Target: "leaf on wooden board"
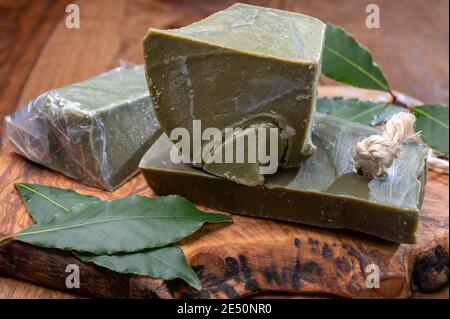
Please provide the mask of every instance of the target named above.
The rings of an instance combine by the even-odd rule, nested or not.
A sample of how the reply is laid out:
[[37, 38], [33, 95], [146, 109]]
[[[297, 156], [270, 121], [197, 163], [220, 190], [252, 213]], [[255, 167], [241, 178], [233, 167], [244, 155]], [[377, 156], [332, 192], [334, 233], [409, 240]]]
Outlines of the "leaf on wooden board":
[[356, 39], [342, 29], [328, 22], [327, 26], [323, 57], [322, 62], [322, 73], [326, 76], [334, 80], [351, 85], [356, 87], [386, 91], [390, 91], [390, 87], [380, 67], [374, 61], [369, 50], [356, 41]]
[[205, 213], [199, 210], [187, 200], [179, 196], [172, 195], [155, 199], [139, 196], [133, 196], [121, 199], [96, 202], [86, 205], [78, 205], [72, 208], [72, 214], [61, 213], [56, 215], [48, 224], [37, 224], [16, 234], [16, 239], [38, 246], [110, 255], [119, 252], [134, 252], [146, 249], [160, 247], [179, 241], [196, 231], [205, 223], [228, 222], [232, 220], [228, 215], [213, 213]]
[[40, 185], [32, 184], [18, 183], [16, 185], [22, 200], [31, 216], [32, 216], [36, 223], [44, 224], [50, 222], [57, 214], [71, 211], [76, 205], [87, 205], [101, 200], [98, 197], [86, 195], [82, 195], [70, 189], [63, 189]]
[[449, 153], [449, 108], [445, 105], [421, 105], [413, 108], [412, 111], [416, 117], [416, 130], [421, 132], [421, 137], [426, 144], [433, 149], [448, 155]]
[[381, 102], [364, 101], [356, 99], [330, 98], [318, 98], [316, 106], [318, 112], [327, 114], [346, 119], [351, 121], [373, 126], [383, 123], [397, 113], [404, 110], [400, 107], [389, 103]]
[[197, 276], [190, 266], [188, 265], [183, 252], [178, 246], [167, 246], [161, 248], [151, 249], [133, 253], [120, 253], [113, 255], [98, 255], [74, 252], [75, 255], [84, 262], [90, 262], [117, 272], [122, 273], [141, 275], [147, 275], [155, 278], [159, 278], [165, 280], [172, 280], [177, 278], [181, 278], [197, 290], [202, 288], [201, 283]]
[[[122, 273], [150, 276], [154, 278], [160, 278], [164, 280], [171, 280], [176, 278], [180, 278], [196, 289], [201, 289], [201, 283], [196, 275], [187, 263], [183, 251], [177, 246], [167, 246], [165, 247], [145, 250], [133, 253], [120, 253], [113, 255], [98, 255], [87, 253], [72, 251], [78, 258], [84, 262], [89, 262], [114, 271]], [[101, 201], [97, 197], [80, 194], [70, 189], [61, 189], [47, 186], [21, 183], [16, 185], [21, 197], [25, 204], [29, 213], [37, 223], [43, 223], [52, 220], [56, 214], [65, 213], [71, 213], [73, 207], [80, 205], [86, 205], [95, 201]]]

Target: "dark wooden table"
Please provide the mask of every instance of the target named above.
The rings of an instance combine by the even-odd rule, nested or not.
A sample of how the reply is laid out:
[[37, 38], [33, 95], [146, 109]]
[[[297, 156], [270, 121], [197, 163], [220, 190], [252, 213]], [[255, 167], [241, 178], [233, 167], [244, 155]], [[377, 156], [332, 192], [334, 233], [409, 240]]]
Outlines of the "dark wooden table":
[[[81, 0], [77, 1], [55, 0], [0, 0], [0, 121], [6, 115], [44, 91], [84, 79], [119, 65], [120, 61], [143, 63], [141, 40], [148, 27], [171, 28], [183, 26], [224, 8], [236, 1], [218, 0], [169, 1], [165, 0]], [[315, 0], [257, 0], [244, 2], [301, 12], [340, 25], [352, 33], [373, 52], [375, 58], [383, 68], [393, 88], [413, 96], [425, 102], [449, 103], [449, 0]], [[0, 277], [0, 298], [34, 298], [71, 297], [71, 295], [50, 290], [14, 280]], [[68, 29], [65, 25], [65, 8], [68, 3], [78, 3], [81, 14], [81, 29]], [[365, 25], [366, 14], [365, 9], [370, 2], [380, 6], [381, 29], [368, 29]], [[442, 296], [448, 295], [448, 289]]]

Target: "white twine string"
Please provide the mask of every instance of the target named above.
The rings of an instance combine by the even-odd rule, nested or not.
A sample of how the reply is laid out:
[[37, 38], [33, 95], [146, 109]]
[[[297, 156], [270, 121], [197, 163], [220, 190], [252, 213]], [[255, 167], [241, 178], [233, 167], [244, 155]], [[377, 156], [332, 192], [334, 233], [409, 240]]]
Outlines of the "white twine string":
[[390, 167], [395, 159], [399, 157], [401, 144], [403, 140], [416, 134], [414, 129], [415, 121], [415, 117], [413, 114], [406, 112], [401, 112], [394, 115], [384, 126], [382, 135], [372, 135], [357, 143], [356, 145], [354, 158], [357, 169], [361, 171], [365, 177], [380, 178], [384, 175], [384, 168]]

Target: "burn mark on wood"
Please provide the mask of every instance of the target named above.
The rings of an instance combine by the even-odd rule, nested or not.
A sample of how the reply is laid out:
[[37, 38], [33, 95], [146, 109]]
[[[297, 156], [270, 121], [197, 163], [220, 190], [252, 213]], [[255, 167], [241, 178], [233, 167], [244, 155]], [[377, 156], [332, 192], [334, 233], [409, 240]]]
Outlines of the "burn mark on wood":
[[277, 270], [276, 266], [275, 265], [271, 265], [271, 266], [264, 270], [264, 274], [266, 282], [270, 284], [271, 284], [273, 280], [277, 285], [282, 285], [282, 279], [280, 275]]
[[[201, 271], [201, 276], [203, 287], [203, 289], [198, 291], [188, 286], [182, 281], [177, 279], [172, 281], [168, 281], [166, 285], [170, 293], [181, 298], [188, 298], [203, 299], [210, 298], [212, 294], [223, 294], [228, 298], [239, 298], [241, 297], [228, 280], [230, 278], [239, 278], [239, 265], [236, 274], [234, 270], [224, 276], [218, 274], [214, 272], [207, 272], [203, 265], [194, 266]], [[237, 263], [236, 259], [231, 257], [227, 257], [228, 265]]]
[[225, 281], [228, 278], [226, 278], [221, 274], [217, 273], [213, 271], [207, 271], [205, 270], [203, 275], [202, 280], [203, 287], [213, 287], [217, 286], [221, 283]]
[[294, 245], [298, 248], [300, 248], [301, 244], [301, 243], [300, 239], [296, 238], [294, 240]]
[[281, 280], [283, 284], [290, 283], [292, 283], [293, 269], [292, 267], [283, 267], [281, 273]]
[[365, 272], [366, 264], [364, 256], [357, 250], [351, 245], [345, 244], [344, 244], [341, 246], [346, 250], [348, 255], [358, 260], [360, 268], [360, 270], [363, 274]]
[[301, 279], [314, 283], [320, 282], [323, 273], [323, 269], [315, 262], [313, 261], [309, 261], [307, 262], [301, 266], [301, 271], [300, 273]]
[[202, 279], [204, 274], [204, 267], [205, 269], [204, 265], [193, 265], [192, 268], [193, 270], [199, 278], [200, 279]]
[[190, 293], [184, 293], [180, 294], [180, 297], [186, 299], [193, 299], [191, 298], [200, 299], [207, 299], [210, 297], [210, 293], [208, 291], [204, 290], [200, 290]]
[[291, 284], [294, 289], [298, 290], [300, 285], [301, 271], [301, 265], [300, 260], [297, 256], [296, 261], [292, 275], [292, 277]]
[[337, 259], [336, 257], [335, 263], [338, 269], [344, 273], [347, 273], [351, 271], [352, 270], [352, 266], [351, 265], [347, 259], [348, 258], [342, 257], [338, 257]]
[[[176, 294], [176, 293], [181, 291], [181, 294], [187, 294], [192, 293], [188, 290], [186, 290], [186, 287], [184, 283], [181, 279], [175, 279], [173, 280], [167, 281], [166, 280], [165, 285], [167, 289], [170, 294]], [[192, 291], [194, 291], [193, 288]]]
[[326, 259], [331, 259], [333, 257], [332, 252], [328, 244], [325, 243], [322, 247], [322, 256]]
[[352, 294], [356, 295], [359, 291], [358, 287], [357, 286], [357, 280], [356, 275], [352, 275], [351, 281], [346, 285], [347, 290]]
[[211, 271], [206, 269], [205, 265], [195, 265], [193, 268], [202, 280], [203, 285], [203, 289], [198, 291], [186, 286], [183, 281], [175, 280], [166, 283], [166, 286], [171, 295], [181, 298], [201, 298], [199, 299], [209, 298], [213, 296], [223, 296], [234, 299], [242, 297], [239, 292], [234, 288], [234, 282], [241, 282], [242, 280], [241, 276], [243, 276], [245, 280], [245, 289], [249, 294], [253, 294], [259, 291], [258, 285], [252, 276], [252, 270], [249, 266], [246, 257], [242, 255], [239, 258], [239, 262], [236, 258], [228, 256], [224, 258], [224, 273], [220, 274], [215, 271]]
[[449, 254], [442, 246], [438, 245], [433, 249], [418, 256], [415, 261], [412, 274], [412, 290], [427, 293], [438, 291], [448, 285], [449, 281]]
[[301, 285], [301, 279], [309, 282], [314, 283], [320, 282], [322, 276], [324, 272], [322, 268], [317, 263], [313, 261], [309, 261], [303, 264], [301, 262], [299, 257], [297, 257], [294, 267], [284, 267], [280, 276], [274, 266], [269, 267], [265, 272], [266, 281], [270, 283], [273, 279], [277, 284], [282, 284], [289, 283], [291, 287], [295, 290], [299, 290]]
[[[162, 297], [156, 293], [157, 290], [161, 291], [162, 290], [167, 291], [166, 287], [163, 284], [163, 280], [157, 280], [148, 278], [142, 279], [142, 277], [134, 275], [130, 277], [130, 285], [129, 298], [134, 299], [158, 299]], [[150, 283], [147, 281], [153, 281]]]
[[252, 277], [252, 269], [248, 266], [247, 259], [244, 255], [239, 255], [239, 259], [241, 266], [241, 270], [244, 276], [245, 282], [245, 286], [246, 290], [248, 290], [252, 292], [256, 292], [260, 290], [256, 282]]
[[239, 274], [240, 270], [239, 267], [239, 263], [235, 258], [231, 257], [226, 257], [225, 260], [225, 277], [228, 278], [233, 278], [238, 282], [240, 282], [240, 278]]
[[240, 294], [234, 289], [234, 287], [226, 282], [222, 282], [222, 283], [218, 285], [218, 287], [219, 291], [223, 292], [227, 297], [231, 299], [235, 299], [240, 298]]

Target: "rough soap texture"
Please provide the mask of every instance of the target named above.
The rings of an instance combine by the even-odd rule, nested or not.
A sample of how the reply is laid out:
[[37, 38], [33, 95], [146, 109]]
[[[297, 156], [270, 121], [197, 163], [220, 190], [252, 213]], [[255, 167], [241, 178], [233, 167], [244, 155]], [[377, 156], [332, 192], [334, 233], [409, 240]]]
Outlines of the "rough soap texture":
[[317, 147], [317, 152], [313, 157], [305, 161], [301, 167], [281, 170], [277, 174], [267, 177], [264, 186], [251, 187], [213, 176], [184, 164], [174, 164], [170, 161], [168, 153], [172, 145], [165, 134], [152, 146], [141, 162], [140, 166], [150, 187], [159, 195], [172, 194], [179, 194], [198, 204], [215, 209], [246, 215], [276, 219], [330, 228], [346, 228], [370, 234], [392, 241], [402, 243], [414, 243], [416, 230], [426, 181], [426, 164], [427, 148], [415, 140], [407, 140], [402, 146], [401, 155], [387, 171], [386, 177], [381, 180], [365, 178], [355, 173], [352, 157], [356, 142], [365, 137], [378, 133], [376, 129], [327, 115], [315, 114], [312, 139]]
[[84, 81], [44, 93], [24, 107], [6, 118], [7, 134], [19, 153], [33, 161], [87, 184], [109, 190], [113, 190], [137, 172], [139, 160], [161, 133], [151, 102], [146, 84], [143, 65], [127, 69], [119, 68]]
[[201, 119], [203, 128], [214, 127], [222, 130], [226, 127], [239, 127], [244, 129], [250, 125], [273, 124], [281, 129], [281, 135], [287, 144], [280, 166], [285, 167], [298, 167], [302, 161], [315, 151], [310, 139], [311, 119], [315, 106], [316, 93], [324, 39], [325, 24], [314, 18], [295, 13], [241, 4], [236, 4], [223, 11], [218, 12], [203, 20], [179, 29], [169, 30], [150, 29], [144, 38], [144, 44], [147, 79], [158, 119], [165, 132], [169, 135], [173, 128], [181, 127], [189, 129], [192, 136], [192, 120]]

